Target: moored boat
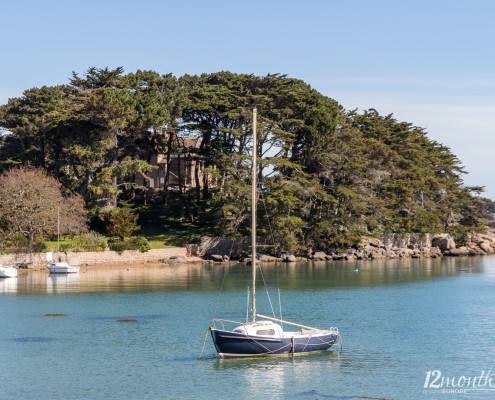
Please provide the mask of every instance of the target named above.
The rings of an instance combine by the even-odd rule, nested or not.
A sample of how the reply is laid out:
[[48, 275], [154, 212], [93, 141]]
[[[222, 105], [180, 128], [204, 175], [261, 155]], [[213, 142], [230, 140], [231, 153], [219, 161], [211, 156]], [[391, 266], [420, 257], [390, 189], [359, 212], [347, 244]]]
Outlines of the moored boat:
[[[222, 329], [218, 329], [214, 326], [210, 327], [211, 336], [218, 355], [222, 358], [231, 357], [248, 357], [278, 355], [291, 355], [315, 352], [326, 350], [340, 341], [340, 334], [337, 328], [319, 329], [259, 314], [256, 311], [256, 209], [257, 143], [256, 136], [257, 110], [253, 109], [253, 154], [252, 177], [252, 236], [251, 240], [252, 254], [251, 264], [252, 270], [252, 287], [251, 322], [237, 323], [237, 327], [232, 330], [226, 330], [223, 322], [234, 322], [218, 319], [212, 320], [221, 324]], [[275, 322], [302, 328], [298, 331], [284, 331], [283, 327]], [[264, 319], [257, 321], [257, 316]]]
[[50, 273], [56, 273], [60, 274], [75, 273], [79, 272], [80, 268], [79, 266], [72, 266], [67, 263], [67, 262], [55, 262], [47, 266], [48, 269]]
[[[72, 266], [65, 262], [60, 261], [60, 257], [58, 262], [54, 262], [48, 265], [47, 267], [50, 273], [57, 274], [79, 273], [80, 266]], [[59, 257], [60, 251], [60, 210], [58, 207], [57, 214], [57, 257]]]
[[0, 278], [3, 278], [16, 277], [18, 273], [17, 269], [11, 266], [4, 266], [0, 265]]
[[287, 332], [283, 330], [281, 326], [270, 321], [261, 320], [249, 322], [236, 327], [232, 331], [210, 328], [214, 344], [218, 354], [221, 358], [234, 357], [248, 357], [278, 355], [293, 355], [326, 350], [340, 341], [340, 334], [336, 328], [331, 328], [324, 330], [313, 328]]

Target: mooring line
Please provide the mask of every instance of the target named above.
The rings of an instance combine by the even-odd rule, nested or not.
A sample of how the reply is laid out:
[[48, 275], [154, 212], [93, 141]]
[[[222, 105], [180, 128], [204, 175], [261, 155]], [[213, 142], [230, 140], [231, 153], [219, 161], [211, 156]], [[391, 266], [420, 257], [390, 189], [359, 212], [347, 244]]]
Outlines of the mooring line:
[[205, 344], [206, 342], [209, 329], [206, 332], [204, 341], [201, 353], [199, 357], [197, 358], [200, 359], [201, 359], [205, 346]]

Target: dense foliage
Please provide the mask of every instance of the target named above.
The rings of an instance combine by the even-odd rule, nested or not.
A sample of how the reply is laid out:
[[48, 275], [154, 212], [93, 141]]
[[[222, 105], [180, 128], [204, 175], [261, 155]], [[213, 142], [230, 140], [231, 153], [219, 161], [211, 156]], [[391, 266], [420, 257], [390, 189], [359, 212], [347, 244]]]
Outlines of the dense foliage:
[[[259, 215], [260, 233], [273, 239], [277, 246], [295, 251], [352, 246], [364, 233], [383, 232], [450, 232], [458, 236], [478, 227], [480, 210], [472, 193], [482, 189], [463, 186], [461, 162], [446, 147], [429, 139], [423, 129], [394, 119], [392, 115], [383, 116], [373, 109], [360, 113], [345, 110], [335, 101], [321, 94], [302, 81], [282, 75], [253, 76], [223, 72], [178, 78], [149, 71], [124, 74], [121, 67], [114, 70], [90, 68], [81, 78], [76, 73], [67, 85], [29, 89], [0, 108], [0, 125], [5, 129], [0, 148], [0, 167], [3, 171], [22, 164], [42, 168], [60, 180], [68, 193], [81, 193], [92, 218], [102, 215], [123, 200], [134, 204], [153, 201], [176, 210], [179, 203], [183, 217], [194, 222], [215, 224], [224, 236], [239, 237], [249, 234], [250, 184], [250, 155], [252, 151], [252, 108], [258, 108], [258, 145], [260, 189]], [[203, 186], [197, 178], [195, 188], [169, 185], [167, 176], [164, 190], [151, 189], [137, 184], [136, 173], [145, 175], [154, 168], [150, 164], [153, 154], [166, 154], [169, 164], [171, 152], [179, 155], [185, 152], [176, 139], [201, 138], [200, 148], [187, 149], [188, 153], [204, 162], [204, 171], [195, 170], [196, 178], [202, 172], [205, 177]]]

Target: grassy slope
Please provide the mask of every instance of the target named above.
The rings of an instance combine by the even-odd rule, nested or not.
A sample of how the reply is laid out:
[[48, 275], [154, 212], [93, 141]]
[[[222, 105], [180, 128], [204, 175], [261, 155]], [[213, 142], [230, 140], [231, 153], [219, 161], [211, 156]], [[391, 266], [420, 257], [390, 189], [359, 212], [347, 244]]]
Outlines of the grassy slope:
[[202, 236], [215, 235], [214, 225], [202, 223], [192, 223], [188, 222], [183, 218], [178, 217], [179, 213], [172, 210], [165, 214], [160, 206], [142, 206], [135, 209], [139, 214], [139, 222], [141, 229], [137, 234], [144, 236], [149, 240], [152, 249], [156, 248], [181, 247], [186, 243], [197, 242], [198, 238]]

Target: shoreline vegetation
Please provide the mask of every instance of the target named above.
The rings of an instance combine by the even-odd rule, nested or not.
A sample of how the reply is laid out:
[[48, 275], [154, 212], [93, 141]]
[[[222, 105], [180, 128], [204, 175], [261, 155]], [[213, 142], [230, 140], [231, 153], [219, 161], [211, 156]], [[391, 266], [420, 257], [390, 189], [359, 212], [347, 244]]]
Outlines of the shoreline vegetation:
[[[473, 235], [468, 242], [461, 246], [457, 246], [449, 234], [436, 235], [426, 234], [383, 234], [379, 238], [365, 237], [354, 247], [343, 250], [331, 249], [328, 253], [317, 251], [302, 257], [286, 252], [273, 255], [261, 253], [258, 258], [260, 263], [331, 261], [342, 261], [421, 258], [430, 258], [495, 255], [495, 228], [488, 228], [486, 233]], [[132, 264], [133, 268], [153, 264], [172, 267], [184, 264], [199, 263], [214, 265], [223, 263], [236, 262], [250, 263], [248, 251], [248, 240], [233, 241], [223, 238], [204, 237], [200, 244], [191, 244], [181, 248], [156, 249], [151, 250], [151, 254], [145, 255], [138, 251], [131, 251], [115, 252], [111, 251], [99, 252], [61, 253], [61, 260], [77, 264], [82, 266], [82, 270], [98, 268], [125, 268], [127, 264]], [[22, 270], [46, 270], [46, 264], [40, 256], [35, 262], [34, 254], [16, 254], [11, 256], [18, 261], [12, 264]], [[0, 256], [1, 260], [7, 256]]]
[[[234, 241], [250, 236], [252, 154], [258, 156], [258, 236], [266, 238], [270, 256], [305, 257], [323, 252], [326, 258], [370, 258], [382, 256], [419, 256], [415, 248], [396, 246], [383, 242], [363, 244], [367, 237], [379, 238], [386, 233], [398, 235], [427, 235], [431, 232], [445, 232], [458, 246], [447, 251], [474, 253], [482, 247], [467, 245], [473, 236], [485, 232], [485, 216], [495, 212], [495, 202], [478, 196], [484, 188], [464, 185], [461, 161], [445, 145], [430, 139], [425, 129], [371, 109], [360, 112], [343, 108], [336, 100], [322, 94], [303, 81], [280, 74], [257, 75], [222, 72], [180, 77], [143, 70], [125, 74], [123, 68], [91, 68], [81, 75], [74, 72], [68, 83], [31, 89], [0, 107], [0, 247], [3, 252], [46, 251], [58, 232], [72, 239], [61, 243], [61, 251], [146, 251], [199, 242], [205, 236], [230, 238]], [[253, 108], [257, 108], [257, 147], [253, 149]], [[212, 254], [231, 257], [232, 253]]]

